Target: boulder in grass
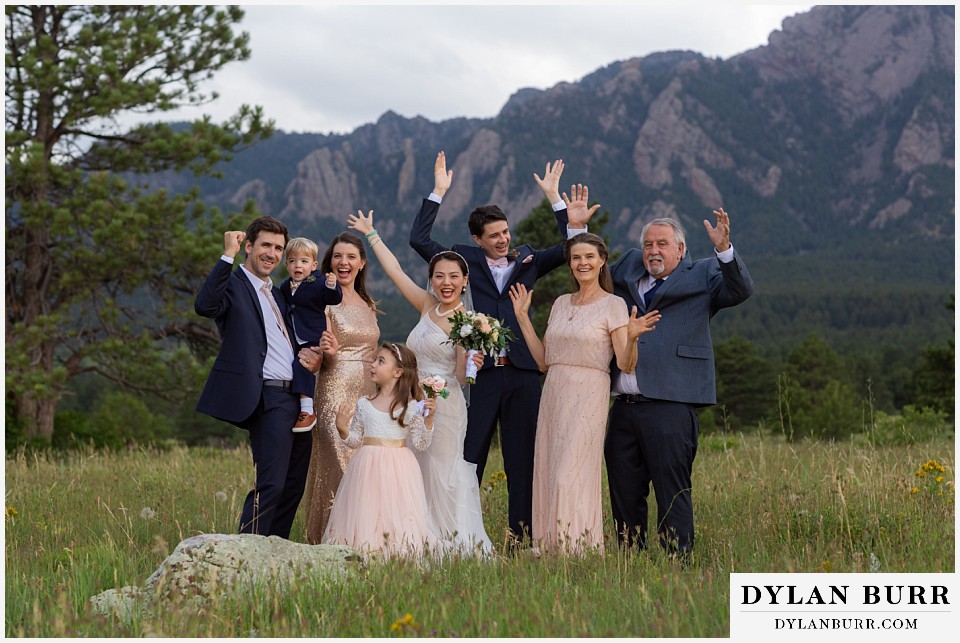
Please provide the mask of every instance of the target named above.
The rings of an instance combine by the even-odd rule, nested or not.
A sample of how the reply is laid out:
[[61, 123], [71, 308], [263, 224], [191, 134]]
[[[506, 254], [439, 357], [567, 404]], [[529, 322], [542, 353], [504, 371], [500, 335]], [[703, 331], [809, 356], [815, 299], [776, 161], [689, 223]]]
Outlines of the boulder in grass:
[[206, 534], [184, 539], [174, 551], [147, 580], [143, 588], [133, 586], [108, 590], [90, 599], [92, 609], [99, 614], [116, 616], [125, 622], [148, 611], [159, 600], [189, 600], [201, 605], [207, 598], [219, 596], [238, 586], [265, 586], [271, 584], [281, 587], [299, 578], [324, 578], [334, 580], [355, 572], [363, 565], [363, 558], [355, 549], [339, 545], [311, 545], [293, 542], [279, 537], [244, 534]]

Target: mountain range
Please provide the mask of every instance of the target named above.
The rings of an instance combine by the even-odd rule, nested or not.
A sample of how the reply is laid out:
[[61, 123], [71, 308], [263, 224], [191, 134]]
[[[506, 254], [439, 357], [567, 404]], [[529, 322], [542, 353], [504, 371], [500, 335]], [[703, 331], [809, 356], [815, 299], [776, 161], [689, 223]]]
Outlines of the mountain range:
[[[717, 339], [742, 334], [772, 356], [780, 356], [809, 331], [828, 338], [838, 350], [911, 351], [952, 336], [953, 313], [943, 305], [954, 288], [955, 132], [954, 6], [818, 6], [785, 20], [766, 45], [725, 60], [707, 58], [693, 51], [670, 51], [614, 62], [574, 82], [516, 92], [494, 118], [431, 121], [388, 113], [348, 134], [283, 133], [238, 154], [222, 168], [224, 178], [199, 182], [205, 200], [232, 209], [252, 198], [262, 212], [282, 218], [294, 234], [312, 237], [321, 246], [343, 228], [347, 213], [373, 208], [380, 233], [420, 279], [426, 271], [407, 245], [410, 223], [433, 184], [433, 158], [443, 149], [455, 177], [440, 212], [435, 237], [442, 242], [467, 241], [466, 215], [477, 205], [497, 202], [515, 225], [542, 199], [531, 175], [555, 158], [566, 161], [562, 186], [584, 182], [611, 217], [605, 231], [615, 252], [640, 244], [640, 227], [654, 217], [673, 216], [684, 225], [694, 258], [711, 252], [701, 221], [720, 205], [731, 215], [733, 243], [748, 264], [757, 286], [753, 299], [717, 317]], [[403, 338], [410, 318], [395, 323], [383, 318], [384, 337]], [[379, 275], [372, 289], [390, 303], [393, 287]], [[184, 187], [196, 179], [170, 176], [170, 187]]]

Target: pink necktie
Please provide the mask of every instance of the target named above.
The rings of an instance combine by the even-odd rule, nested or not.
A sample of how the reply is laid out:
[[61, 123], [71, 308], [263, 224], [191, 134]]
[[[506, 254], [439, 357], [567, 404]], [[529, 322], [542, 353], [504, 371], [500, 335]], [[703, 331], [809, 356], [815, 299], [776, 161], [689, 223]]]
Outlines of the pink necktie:
[[293, 345], [288, 334], [280, 312], [272, 293], [272, 284], [266, 282], [260, 287], [266, 296], [276, 317], [276, 321], [283, 335], [293, 348]]
[[502, 257], [498, 259], [494, 260], [488, 257], [486, 258], [489, 268], [504, 268], [508, 267], [509, 262], [507, 257]]

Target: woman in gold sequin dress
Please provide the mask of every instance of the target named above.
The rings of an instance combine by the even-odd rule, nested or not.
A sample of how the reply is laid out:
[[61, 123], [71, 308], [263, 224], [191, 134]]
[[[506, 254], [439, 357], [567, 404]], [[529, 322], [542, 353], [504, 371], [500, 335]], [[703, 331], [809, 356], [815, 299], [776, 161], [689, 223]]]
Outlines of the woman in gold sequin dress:
[[659, 316], [655, 310], [638, 319], [635, 308], [630, 315], [622, 298], [613, 295], [605, 243], [596, 234], [584, 233], [571, 238], [565, 245], [564, 256], [578, 286], [577, 292], [558, 296], [552, 308], [543, 342], [538, 338], [528, 315], [532, 294], [522, 285], [512, 287], [510, 292], [524, 338], [540, 369], [546, 373], [538, 418], [534, 460], [532, 532], [534, 546], [539, 550], [578, 554], [593, 548], [603, 552], [601, 500], [601, 465], [610, 387], [609, 365], [614, 355], [621, 370], [631, 372], [637, 360], [637, 336], [652, 329]]
[[361, 395], [374, 395], [375, 388], [368, 374], [378, 347], [380, 332], [376, 317], [375, 303], [366, 290], [365, 283], [367, 256], [361, 237], [346, 231], [333, 239], [323, 258], [321, 268], [325, 273], [334, 272], [343, 291], [343, 302], [327, 308], [327, 325], [339, 343], [337, 358], [326, 358], [317, 379], [315, 402], [317, 424], [313, 431], [312, 453], [307, 483], [306, 541], [311, 544], [319, 544], [327, 524], [332, 502], [346, 467], [354, 451], [345, 446], [336, 429], [336, 414], [341, 403], [346, 402], [353, 407]]

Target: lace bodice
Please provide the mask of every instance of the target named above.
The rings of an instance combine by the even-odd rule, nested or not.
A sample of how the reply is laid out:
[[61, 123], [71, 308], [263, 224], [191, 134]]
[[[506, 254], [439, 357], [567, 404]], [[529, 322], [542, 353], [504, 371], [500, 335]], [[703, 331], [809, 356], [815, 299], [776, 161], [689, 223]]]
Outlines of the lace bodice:
[[456, 349], [453, 344], [445, 343], [450, 337], [433, 321], [427, 313], [421, 317], [419, 322], [410, 333], [407, 340], [407, 346], [416, 353], [418, 370], [421, 376], [432, 375], [439, 375], [445, 378], [450, 385], [456, 386], [455, 370], [456, 362]]
[[350, 425], [348, 437], [343, 440], [350, 448], [358, 448], [361, 444], [364, 437], [394, 439], [405, 440], [409, 432], [414, 447], [422, 451], [429, 446], [432, 436], [432, 431], [426, 430], [423, 417], [419, 414], [414, 403], [408, 405], [403, 427], [387, 413], [377, 410], [366, 397], [360, 397], [357, 403], [356, 411]]

